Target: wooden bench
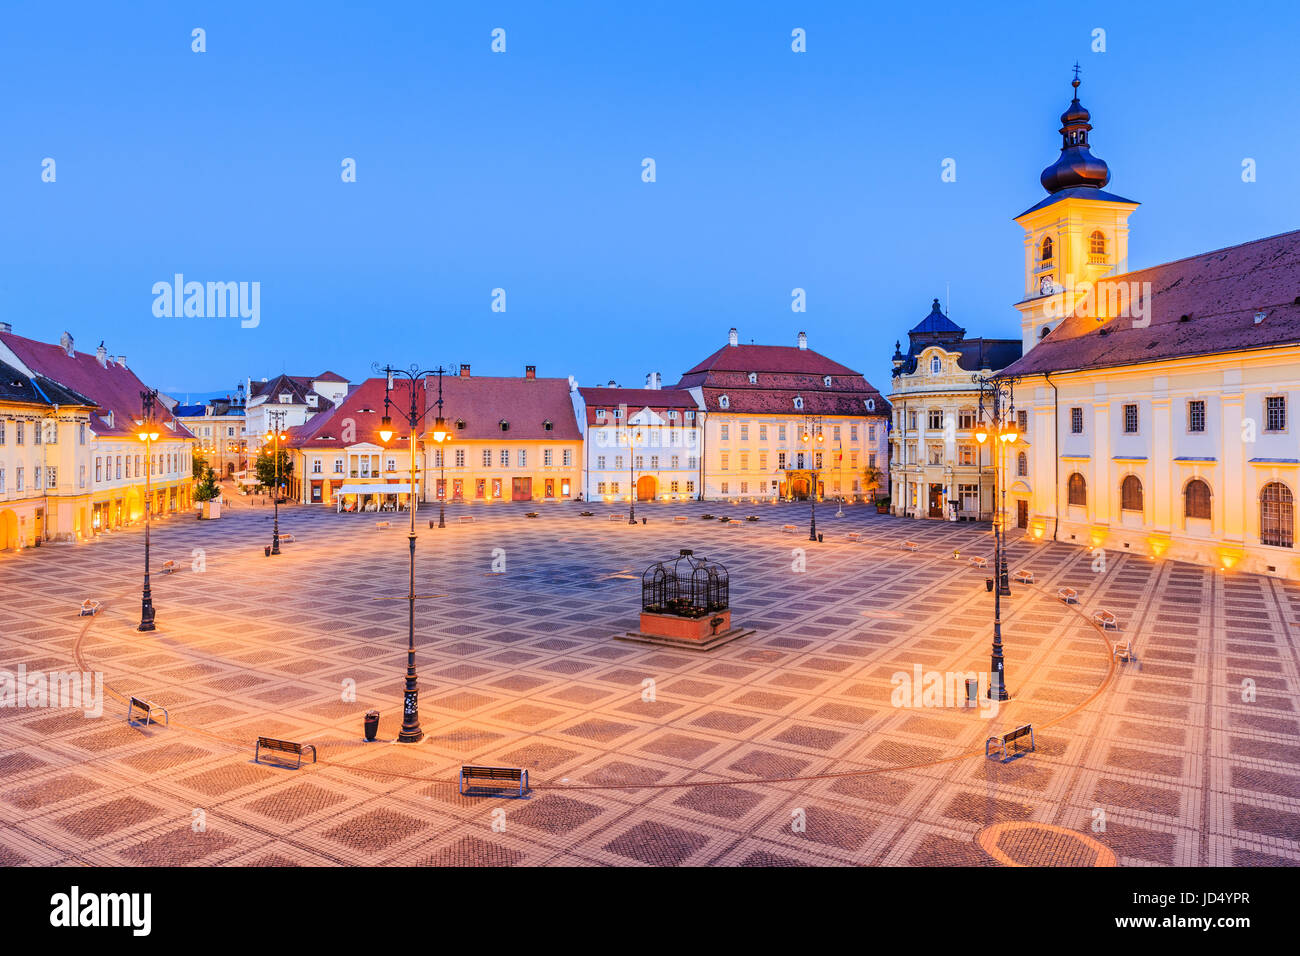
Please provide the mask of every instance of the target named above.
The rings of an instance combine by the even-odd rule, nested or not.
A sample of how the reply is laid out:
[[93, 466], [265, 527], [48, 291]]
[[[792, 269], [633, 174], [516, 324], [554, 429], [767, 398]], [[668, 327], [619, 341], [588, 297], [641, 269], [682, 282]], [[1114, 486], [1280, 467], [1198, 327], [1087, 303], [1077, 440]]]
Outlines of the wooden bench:
[[1062, 586], [1057, 589], [1058, 596], [1065, 604], [1076, 604], [1078, 600], [1078, 594], [1077, 590], [1071, 587]]
[[760, 516], [754, 515], [750, 515], [745, 519], [750, 522], [756, 522], [761, 520]]
[[100, 602], [86, 598], [81, 604], [79, 612], [79, 616], [92, 616], [97, 613], [101, 606]]
[[[281, 532], [278, 537], [281, 544], [288, 543], [295, 543], [296, 539], [293, 533], [287, 532]], [[388, 525], [386, 521], [384, 525]]]
[[862, 532], [850, 532], [847, 535], [848, 541], [859, 542], [862, 540]]
[[1022, 569], [1016, 572], [1015, 576], [1017, 580], [1024, 584], [1031, 584], [1035, 582], [1035, 577], [1032, 571]]
[[165, 726], [169, 726], [169, 715], [166, 709], [142, 698], [130, 696], [126, 716], [128, 724], [133, 723], [135, 711], [139, 710], [143, 713], [146, 726], [155, 721], [155, 713], [162, 712]]
[[1118, 624], [1117, 619], [1114, 613], [1108, 610], [1103, 609], [1096, 611], [1093, 615], [1093, 621], [1104, 630], [1118, 630]]
[[781, 529], [783, 533], [791, 533], [796, 531], [796, 526], [792, 524], [784, 524]]
[[162, 573], [167, 574], [174, 573], [176, 565], [174, 560], [165, 560], [161, 567]]
[[919, 550], [919, 544], [912, 541], [906, 541], [900, 546], [905, 550], [915, 552]]
[[293, 742], [259, 735], [255, 749], [255, 762], [259, 761], [261, 749], [288, 754], [296, 755], [298, 759], [295, 769], [300, 768], [305, 750], [311, 749], [314, 764], [317, 758], [315, 745], [307, 743]]
[[[381, 520], [375, 522], [375, 529], [386, 529], [391, 527], [391, 522], [387, 520]], [[283, 536], [281, 536], [281, 540], [283, 540]]]
[[[1018, 741], [1028, 735], [1030, 742], [1029, 751], [1033, 752], [1036, 748], [1032, 725], [1026, 724], [999, 736], [988, 737], [986, 741], [986, 758], [992, 756], [990, 749], [995, 747], [997, 756], [1002, 760], [1006, 760], [1012, 752], [1016, 753], [1022, 752]], [[1016, 744], [1014, 751], [1008, 752], [1008, 744]]]
[[617, 521], [623, 521], [627, 519], [627, 515], [622, 513], [612, 513], [608, 515], [608, 520], [612, 522]]
[[[461, 795], [465, 795], [467, 790], [466, 781], [471, 780], [482, 780], [518, 783], [518, 796], [524, 796], [525, 790], [529, 788], [527, 769], [463, 765], [460, 770], [459, 781], [459, 791]], [[483, 789], [501, 790], [502, 786], [491, 786]]]
[[987, 559], [979, 556], [973, 556], [968, 559], [969, 565], [976, 568], [983, 568], [987, 567]]
[[533, 511], [534, 512], [529, 512], [525, 513], [525, 518], [538, 518], [541, 513]]
[[688, 521], [688, 517], [684, 515], [677, 515], [673, 517], [674, 523], [685, 523]]
[[1131, 639], [1127, 639], [1122, 643], [1117, 642], [1112, 650], [1113, 658], [1121, 662], [1131, 662], [1135, 660], [1136, 656], [1133, 650]]
[[462, 515], [457, 517], [460, 522], [474, 522], [474, 516], [470, 515]]

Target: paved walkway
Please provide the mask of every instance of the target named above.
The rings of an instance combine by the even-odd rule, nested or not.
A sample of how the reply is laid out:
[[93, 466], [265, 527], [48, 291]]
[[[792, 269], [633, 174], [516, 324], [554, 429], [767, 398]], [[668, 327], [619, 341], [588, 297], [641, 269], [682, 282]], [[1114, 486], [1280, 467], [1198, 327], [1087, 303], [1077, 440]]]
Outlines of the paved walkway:
[[[357, 516], [308, 507], [282, 511], [281, 526], [297, 539], [269, 560], [270, 512], [247, 508], [210, 522], [171, 518], [154, 531], [155, 562], [176, 560], [177, 573], [153, 576], [158, 631], [137, 633], [142, 537], [136, 530], [85, 543], [0, 555], [0, 669], [101, 671], [112, 692], [147, 696], [170, 710], [172, 727], [128, 727], [118, 698], [96, 719], [75, 710], [0, 709], [0, 864], [641, 864], [784, 865], [830, 864], [1291, 865], [1300, 861], [1300, 587], [1268, 579], [1113, 554], [1100, 574], [1086, 551], [1060, 544], [1013, 543], [1010, 569], [1032, 568], [1038, 582], [1003, 600], [1008, 683], [1015, 699], [991, 717], [940, 699], [936, 706], [894, 707], [895, 674], [988, 670], [992, 598], [969, 556], [993, 557], [987, 528], [819, 508], [823, 544], [808, 543], [806, 505], [638, 505], [645, 526], [608, 521], [609, 505], [539, 505], [535, 520], [520, 505], [455, 506], [448, 529], [430, 530], [421, 510], [417, 564], [421, 744], [396, 745], [407, 632], [405, 516]], [[735, 621], [758, 633], [703, 655], [618, 642], [612, 636], [636, 628], [642, 568], [687, 546], [729, 567]], [[459, 797], [455, 770], [468, 761], [529, 767], [534, 790], [528, 800]], [[257, 734], [315, 742], [321, 762], [296, 771], [251, 762]], [[1002, 765], [982, 758], [985, 737], [1026, 722], [1034, 723], [1038, 751]], [[1115, 611], [1140, 660], [1113, 667], [1108, 640], [1088, 620], [1098, 607]], [[380, 741], [361, 740], [362, 714], [381, 709]], [[763, 519], [731, 526], [699, 518], [704, 511]], [[1060, 584], [1079, 589], [1077, 610], [1055, 599]], [[104, 601], [99, 617], [76, 616], [84, 597]]]

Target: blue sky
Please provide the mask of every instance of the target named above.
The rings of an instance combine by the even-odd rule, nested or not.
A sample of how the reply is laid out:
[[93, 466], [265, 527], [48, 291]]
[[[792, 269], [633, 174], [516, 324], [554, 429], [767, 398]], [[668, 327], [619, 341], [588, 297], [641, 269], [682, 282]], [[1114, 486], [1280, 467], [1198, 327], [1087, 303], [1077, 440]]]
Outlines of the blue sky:
[[[1300, 17], [1293, 3], [1089, 4], [1086, 14], [1058, 4], [911, 4], [884, 12], [860, 3], [393, 3], [317, 4], [8, 4], [0, 38], [1, 317], [20, 334], [51, 341], [67, 329], [85, 351], [103, 341], [151, 383], [177, 395], [228, 389], [243, 377], [334, 370], [357, 380], [376, 362], [472, 362], [475, 373], [576, 375], [580, 382], [637, 385], [654, 369], [668, 382], [722, 344], [734, 324], [745, 341], [788, 345], [805, 329], [812, 345], [887, 388], [893, 342], [928, 311], [931, 298], [951, 296], [951, 317], [975, 334], [1016, 336], [1022, 235], [1011, 218], [1043, 197], [1037, 175], [1056, 157], [1073, 62], [1081, 63], [1094, 152], [1111, 164], [1111, 190], [1144, 203], [1131, 218], [1130, 262], [1134, 268], [1300, 227], [1294, 48]], [[261, 325], [244, 330], [237, 319], [155, 318], [151, 287], [178, 272], [193, 280], [261, 282]], [[807, 313], [790, 312], [792, 288], [807, 290]], [[957, 182], [940, 181], [943, 158], [957, 159]], [[507, 53], [492, 54], [490, 32], [505, 28]], [[793, 28], [806, 30], [808, 53], [790, 51]], [[344, 157], [357, 160], [357, 183], [340, 181]], [[192, 28], [206, 30], [207, 53], [191, 52]], [[657, 182], [641, 182], [642, 158], [656, 159]], [[1257, 182], [1240, 181], [1244, 157], [1257, 160]], [[506, 289], [507, 312], [491, 312], [492, 289]], [[57, 182], [41, 182], [43, 158], [56, 159]], [[1090, 51], [1096, 27], [1106, 30], [1106, 53]]]

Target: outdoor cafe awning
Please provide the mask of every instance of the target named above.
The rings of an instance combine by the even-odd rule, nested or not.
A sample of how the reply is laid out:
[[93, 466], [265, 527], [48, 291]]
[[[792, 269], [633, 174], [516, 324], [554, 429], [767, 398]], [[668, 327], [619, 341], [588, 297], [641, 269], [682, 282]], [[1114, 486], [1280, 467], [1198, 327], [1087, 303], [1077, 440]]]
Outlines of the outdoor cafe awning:
[[[409, 483], [394, 484], [386, 483], [345, 483], [333, 493], [342, 495], [353, 494], [408, 494], [411, 487]], [[416, 482], [416, 493], [419, 493], [419, 483]]]

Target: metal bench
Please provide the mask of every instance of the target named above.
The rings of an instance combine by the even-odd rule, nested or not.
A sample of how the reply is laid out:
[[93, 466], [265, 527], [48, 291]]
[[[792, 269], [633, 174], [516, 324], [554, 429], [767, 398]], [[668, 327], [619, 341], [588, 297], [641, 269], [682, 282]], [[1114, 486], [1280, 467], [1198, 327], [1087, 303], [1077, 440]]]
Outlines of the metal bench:
[[987, 567], [987, 559], [979, 556], [971, 556], [968, 560], [969, 565], [976, 568], [983, 568]]
[[518, 796], [523, 797], [525, 792], [529, 787], [527, 769], [463, 765], [460, 771], [458, 787], [461, 795], [465, 795], [468, 789], [479, 789], [502, 790], [502, 786], [490, 786], [481, 788], [473, 786], [467, 787], [465, 782], [473, 780], [499, 781], [518, 784]]
[[278, 537], [281, 544], [288, 543], [295, 543], [296, 539], [293, 533], [287, 532], [281, 532]]
[[674, 523], [685, 523], [688, 521], [688, 517], [684, 515], [677, 515], [673, 517]]
[[474, 516], [470, 515], [462, 515], [457, 517], [460, 522], [474, 522]]
[[915, 552], [919, 550], [919, 544], [912, 541], [906, 541], [900, 546], [905, 550]]
[[1093, 621], [1104, 630], [1118, 630], [1118, 623], [1115, 614], [1108, 610], [1103, 609], [1096, 611], [1093, 615]]
[[612, 522], [617, 521], [623, 521], [627, 519], [627, 515], [622, 513], [612, 513], [608, 515], [608, 520]]
[[259, 761], [261, 748], [274, 752], [296, 755], [298, 759], [295, 769], [300, 768], [305, 749], [311, 749], [314, 764], [317, 757], [315, 745], [307, 743], [293, 742], [259, 735], [255, 749], [255, 762]]
[[[386, 529], [391, 527], [391, 522], [387, 520], [381, 520], [375, 522], [375, 529]], [[283, 536], [281, 536], [281, 540], [283, 540]]]
[[146, 727], [152, 722], [156, 722], [155, 713], [162, 712], [165, 726], [169, 726], [169, 715], [166, 709], [142, 698], [130, 696], [125, 720], [130, 724], [138, 718], [134, 717], [135, 711], [140, 710], [143, 714]]
[[79, 616], [92, 616], [96, 614], [101, 607], [100, 602], [91, 599], [87, 599], [82, 602], [79, 612]]
[[862, 540], [862, 532], [850, 532], [847, 535], [848, 541], [859, 542]]
[[796, 526], [793, 524], [784, 524], [781, 529], [783, 533], [791, 533], [796, 531]]
[[1016, 572], [1015, 576], [1017, 580], [1024, 584], [1031, 584], [1035, 582], [1035, 577], [1032, 571], [1022, 569]]
[[174, 573], [176, 565], [174, 560], [165, 560], [161, 567], [162, 573], [167, 574]]
[[1071, 587], [1062, 586], [1057, 589], [1058, 596], [1065, 604], [1076, 604], [1078, 600], [1078, 594], [1077, 590]]
[[[996, 755], [1000, 760], [1005, 760], [1013, 753], [1021, 753], [1021, 748], [1017, 741], [1028, 735], [1030, 741], [1029, 752], [1033, 752], [1036, 748], [1032, 725], [1026, 724], [999, 736], [988, 737], [986, 741], [986, 758]], [[1017, 744], [1012, 751], [1008, 751], [1008, 745], [1013, 743]], [[996, 754], [990, 753], [991, 749], [995, 750]]]
[[1131, 637], [1122, 643], [1117, 642], [1113, 647], [1112, 652], [1114, 659], [1125, 663], [1134, 661], [1136, 658], [1132, 645]]

